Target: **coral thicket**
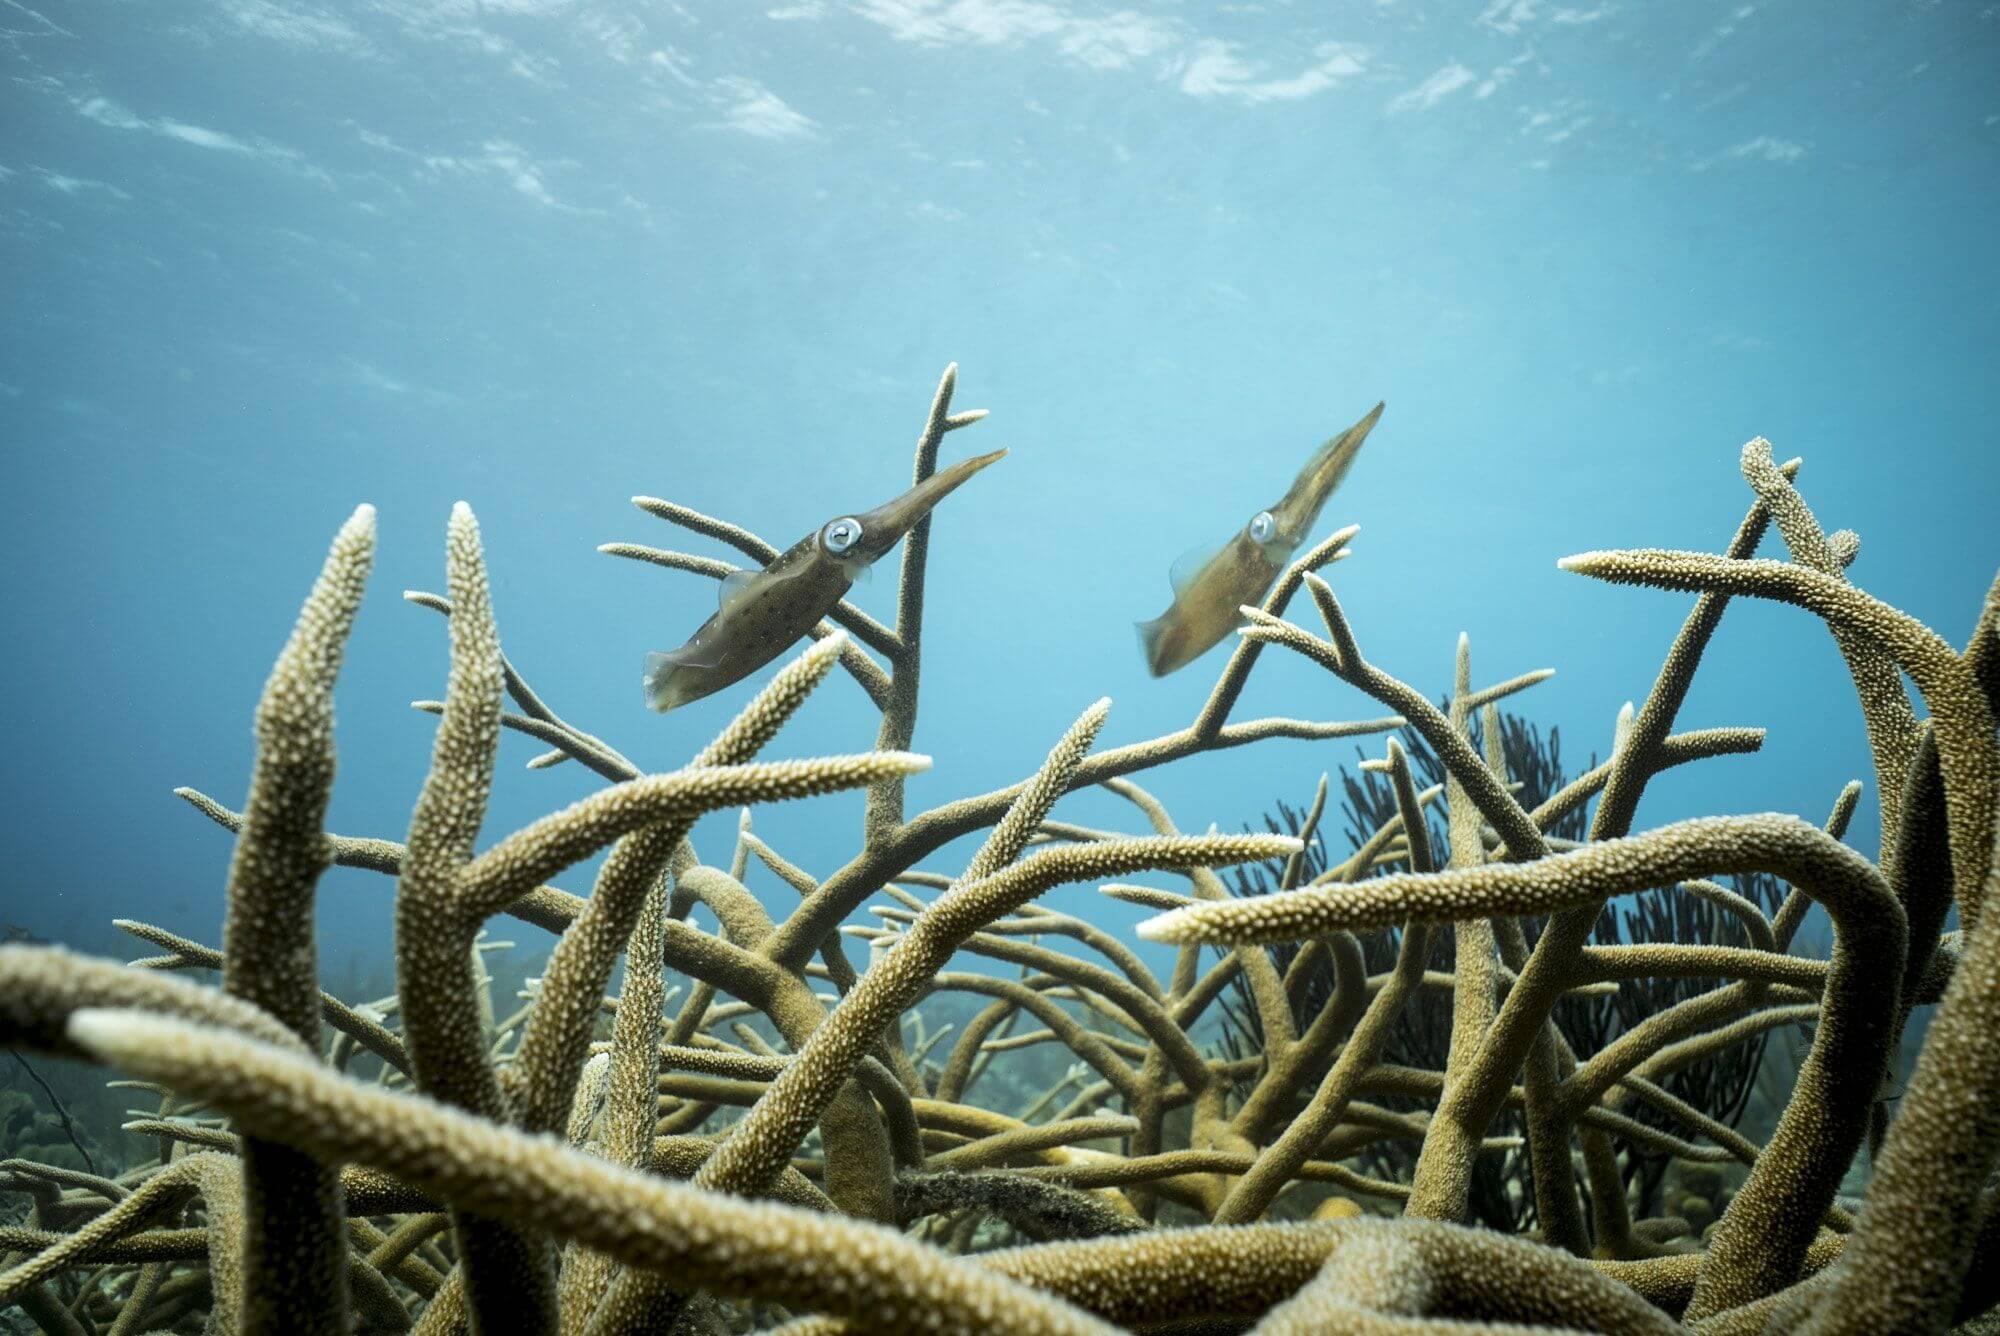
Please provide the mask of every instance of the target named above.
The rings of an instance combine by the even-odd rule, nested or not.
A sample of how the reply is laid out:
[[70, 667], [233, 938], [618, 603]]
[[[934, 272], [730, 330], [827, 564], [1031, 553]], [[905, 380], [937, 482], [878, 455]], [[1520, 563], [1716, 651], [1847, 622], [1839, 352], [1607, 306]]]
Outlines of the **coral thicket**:
[[[502, 648], [476, 520], [462, 504], [445, 527], [445, 593], [408, 596], [447, 619], [451, 656], [430, 765], [402, 840], [326, 832], [334, 769], [333, 688], [373, 559], [374, 513], [363, 506], [340, 531], [263, 693], [244, 809], [184, 789], [183, 797], [235, 839], [219, 948], [175, 925], [120, 924], [160, 953], [127, 966], [37, 944], [0, 945], [0, 1041], [24, 1053], [99, 1060], [138, 1080], [130, 1163], [86, 1163], [26, 1109], [5, 1115], [24, 1143], [0, 1170], [28, 1217], [0, 1228], [0, 1300], [48, 1332], [273, 1332], [1004, 1331], [1944, 1331], [2000, 1305], [2000, 927], [1996, 927], [2000, 583], [1963, 650], [1849, 581], [1859, 540], [1825, 531], [1761, 439], [1741, 454], [1752, 504], [1722, 553], [1634, 550], [1565, 557], [1567, 571], [1696, 597], [1641, 705], [1608, 722], [1607, 760], [1570, 779], [1507, 737], [1498, 705], [1547, 677], [1537, 669], [1480, 688], [1463, 636], [1442, 706], [1366, 656], [1325, 570], [1353, 552], [1349, 526], [1296, 558], [1246, 620], [1209, 696], [1185, 729], [1099, 750], [1110, 701], [1088, 705], [1019, 783], [910, 814], [905, 781], [933, 762], [916, 751], [930, 516], [907, 535], [892, 626], [842, 601], [712, 742], [675, 771], [650, 774], [551, 708]], [[1829, 776], [1832, 817], [1722, 813], [1646, 826], [1646, 785], [1661, 771], [1763, 747], [1759, 728], [1681, 724], [1690, 684], [1731, 599], [1789, 603], [1823, 621], [1854, 682], [1881, 802], [1874, 849], [1848, 842], [1858, 788]], [[1367, 786], [1348, 781], [1355, 850], [1336, 862], [1316, 844], [1329, 784], [1272, 833], [1190, 833], [1134, 776], [1226, 747], [1387, 735]], [[312, 929], [315, 882], [334, 863], [395, 877], [396, 995], [367, 1004], [323, 993]], [[1392, 713], [1360, 721], [1234, 716], [1248, 676], [1272, 648], [1299, 655]], [[756, 808], [850, 789], [867, 795], [851, 858], [837, 869], [803, 869], [755, 830]], [[504, 736], [534, 740], [533, 770], [577, 765], [604, 780], [587, 798], [497, 839], [485, 826]], [[845, 756], [763, 759], [837, 667], [881, 713], [873, 747]], [[520, 1008], [499, 1003], [481, 957], [489, 924], [511, 915], [557, 935]], [[1155, 910], [1138, 935], [1173, 950], [1169, 972], [1102, 927], [1040, 903], [1051, 889], [1081, 882]], [[1773, 1033], [1807, 1036], [1761, 1142], [1737, 1125], [1755, 1056]], [[1636, 892], [1659, 921], [1731, 925], [1695, 940], [1604, 936], [1611, 901]], [[762, 564], [776, 551], [751, 531], [663, 500], [639, 508]], [[985, 416], [951, 409], [956, 368], [947, 370], [918, 438], [916, 483], [933, 476], [942, 437]], [[1125, 802], [1133, 830], [1086, 827], [1058, 815], [1066, 796], [1097, 785]], [[610, 544], [612, 554], [719, 580], [730, 563], [647, 545]], [[1633, 996], [1659, 999], [1584, 1042], [1563, 1017]], [[734, 847], [712, 862], [691, 841], [700, 816], [741, 808]], [[1913, 1072], [1892, 1099], [1900, 1045], [1933, 1006]], [[1833, 925], [1823, 959], [1798, 944], [1811, 905]], [[1687, 1078], [1738, 1054], [1726, 1095]], [[789, 889], [781, 912], [748, 889], [753, 872]], [[554, 884], [603, 853], [588, 893]], [[1647, 1214], [1670, 1164], [1675, 1214]], [[1412, 1020], [1428, 1025], [1430, 1060], [1412, 1061]], [[1790, 559], [1756, 554], [1774, 526]], [[1263, 867], [1231, 888], [1217, 868]]]

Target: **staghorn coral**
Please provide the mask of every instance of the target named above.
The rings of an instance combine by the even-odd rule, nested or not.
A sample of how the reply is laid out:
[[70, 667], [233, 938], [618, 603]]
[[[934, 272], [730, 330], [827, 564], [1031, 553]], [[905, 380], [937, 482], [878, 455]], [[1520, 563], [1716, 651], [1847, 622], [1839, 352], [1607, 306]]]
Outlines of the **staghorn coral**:
[[[313, 929], [314, 888], [324, 867], [323, 824], [334, 778], [332, 689], [350, 629], [359, 610], [374, 551], [374, 511], [364, 504], [341, 529], [264, 690], [256, 717], [256, 763], [229, 875], [222, 967], [222, 988], [279, 1018], [312, 1048], [318, 1045], [321, 1007]], [[288, 1146], [247, 1138], [241, 1147], [243, 1331], [342, 1334], [348, 1325], [343, 1202], [335, 1172]]]
[[[1611, 987], [1575, 990], [1558, 1003], [1552, 1017], [1578, 1058], [1594, 1055], [1621, 1033], [1711, 986], [1694, 971], [1701, 959], [1724, 961], [1747, 976], [1796, 969], [1790, 980], [1815, 984], [1824, 977], [1824, 964], [1773, 954], [1775, 937], [1767, 918], [1783, 897], [1783, 884], [1765, 874], [1735, 878], [1750, 899], [1707, 881], [1650, 889], [1602, 911], [1583, 957], [1593, 978]], [[1725, 1045], [1710, 1056], [1669, 1072], [1629, 1101], [1632, 1115], [1663, 1130], [1699, 1125], [1710, 1138], [1742, 1148], [1733, 1133], [1765, 1048], [1768, 1032], [1753, 1042]], [[1480, 734], [1488, 764], [1519, 786], [1520, 803], [1534, 810], [1567, 786], [1556, 729], [1545, 735], [1513, 714], [1503, 714], [1497, 731], [1486, 726], [1487, 702], [1482, 701]], [[1358, 771], [1341, 774], [1348, 837], [1358, 851], [1380, 828], [1402, 829], [1397, 797], [1384, 763], [1364, 760]], [[1534, 1203], [1510, 1192], [1521, 1168], [1504, 1154], [1475, 1161], [1469, 1203], [1476, 1220], [1509, 1233], [1532, 1227]], [[1269, 946], [1302, 1019], [1318, 1016], [1338, 990], [1334, 958], [1318, 939]], [[1386, 1043], [1393, 1062], [1422, 1067], [1444, 1066], [1451, 1022], [1443, 1008], [1400, 1007]], [[1650, 1215], [1662, 1192], [1682, 1186], [1671, 1160], [1631, 1141], [1615, 1159], [1635, 1215]], [[1239, 1004], [1223, 1008], [1232, 1057], [1265, 1047], [1241, 976], [1234, 982]], [[1238, 894], [1253, 896], [1318, 878], [1330, 861], [1318, 852], [1301, 878], [1274, 864], [1235, 876]], [[1414, 729], [1399, 735], [1415, 770], [1430, 786], [1417, 796], [1419, 807], [1443, 794], [1444, 770]], [[1370, 975], [1385, 975], [1400, 953], [1400, 933], [1393, 929], [1358, 934]], [[1415, 1156], [1405, 1143], [1384, 1142], [1361, 1152], [1377, 1176], [1406, 1179]], [[1570, 848], [1587, 833], [1588, 812], [1574, 807], [1548, 827], [1553, 847]], [[1448, 969], [1453, 948], [1449, 926], [1432, 925], [1431, 967]], [[1757, 952], [1652, 951], [1644, 943], [1757, 945]], [[1283, 827], [1300, 834], [1314, 828], [1313, 809], [1294, 809], [1280, 800]], [[1400, 854], [1386, 866], [1356, 857], [1340, 865], [1345, 880], [1400, 865]], [[1440, 847], [1447, 833], [1433, 823], [1422, 834]], [[1529, 941], [1540, 933], [1540, 919], [1522, 922]], [[1699, 1231], [1713, 1217], [1700, 1216], [1679, 1232]]]
[[[266, 690], [246, 810], [182, 794], [236, 838], [221, 951], [163, 925], [123, 924], [159, 954], [125, 967], [42, 946], [0, 946], [0, 1040], [32, 1051], [99, 1058], [145, 1077], [130, 1127], [158, 1154], [100, 1172], [0, 1160], [0, 1190], [26, 1200], [26, 1219], [0, 1229], [0, 1295], [49, 1331], [274, 1330], [617, 1332], [785, 1322], [789, 1331], [1476, 1330], [1936, 1332], [2000, 1301], [1992, 1176], [2000, 1147], [2000, 938], [1992, 924], [1998, 583], [1963, 653], [1848, 582], [1857, 540], [1825, 533], [1765, 444], [1752, 441], [1741, 464], [1756, 499], [1725, 553], [1596, 553], [1564, 563], [1587, 574], [1699, 594], [1646, 700], [1616, 723], [1608, 761], [1567, 782], [1504, 745], [1497, 702], [1544, 679], [1543, 670], [1478, 687], [1463, 638], [1443, 708], [1366, 658], [1322, 569], [1351, 551], [1344, 528], [1281, 573], [1186, 729], [1096, 751], [1108, 701], [1088, 708], [1021, 783], [910, 815], [929, 518], [907, 537], [893, 628], [844, 602], [687, 768], [652, 776], [550, 707], [501, 648], [474, 517], [460, 506], [447, 525], [447, 596], [410, 596], [447, 619], [453, 654], [429, 771], [405, 842], [326, 834], [333, 685], [373, 540], [365, 510], [341, 532]], [[1856, 683], [1884, 803], [1874, 858], [1841, 843], [1859, 790], [1848, 786], [1823, 827], [1777, 813], [1635, 825], [1647, 780], [1666, 768], [1759, 748], [1757, 729], [1673, 730], [1728, 597], [1789, 601], [1824, 616]], [[1381, 733], [1408, 724], [1439, 769], [1423, 788], [1403, 745], [1387, 742], [1383, 800], [1356, 805], [1355, 855], [1333, 865], [1309, 852], [1328, 800], [1324, 780], [1287, 835], [1187, 834], [1133, 776], [1222, 747]], [[312, 960], [312, 883], [331, 862], [397, 876], [397, 996], [364, 1006], [321, 993]], [[1763, 1146], [1676, 1091], [1675, 1075], [1797, 1024], [1812, 1034], [1775, 1131]], [[1266, 646], [1298, 652], [1398, 714], [1356, 723], [1229, 718]], [[486, 802], [506, 732], [538, 744], [530, 769], [576, 763], [608, 786], [481, 849]], [[855, 787], [868, 792], [855, 855], [820, 877], [755, 832], [752, 806]], [[882, 713], [873, 752], [792, 762], [757, 758], [837, 665]], [[1181, 944], [1166, 972], [1096, 925], [1034, 903], [1051, 886], [1144, 873], [1173, 884], [1104, 889], [1162, 912], [1141, 934]], [[1727, 941], [1619, 943], [1597, 935], [1612, 896], [1643, 889], [1741, 925]], [[557, 934], [545, 973], [516, 1014], [498, 1021], [479, 934], [500, 913]], [[1674, 981], [1655, 1009], [1574, 1048], [1557, 1015], [1637, 979]], [[1716, 1219], [1634, 1218], [1634, 1161], [1674, 1156], [1682, 1210]], [[1128, 802], [1142, 834], [1085, 828], [1055, 815], [1064, 795], [1096, 784]], [[742, 527], [643, 497], [640, 509], [765, 563], [775, 550]], [[1539, 1240], [1464, 1227], [1477, 1190], [1533, 1205]], [[1916, 1006], [1939, 1008], [1903, 1098], [1885, 1101], [1882, 1077]], [[915, 483], [933, 476], [941, 437], [984, 416], [952, 411], [948, 369], [920, 432]], [[710, 864], [688, 838], [702, 812], [742, 805], [734, 848]], [[1790, 883], [1777, 912], [1703, 877], [1754, 869]], [[1213, 1043], [1210, 1010], [1238, 990], [1257, 1045]], [[627, 543], [614, 554], [718, 579], [726, 563]], [[1835, 920], [1829, 959], [1790, 953], [1811, 901]], [[1435, 1066], [1411, 1065], [1388, 1039], [1418, 1015], [1436, 1031]], [[1232, 895], [1216, 866], [1264, 864], [1278, 892]], [[1840, 1183], [1865, 1142], [1874, 1172], [1858, 1212]], [[608, 849], [587, 897], [549, 883]], [[768, 872], [797, 897], [775, 914], [745, 884]], [[926, 867], [952, 840], [984, 831], [979, 849], [954, 867]], [[1400, 930], [1394, 961], [1363, 949], [1361, 928]], [[1303, 589], [1326, 635], [1285, 619]], [[1753, 555], [1774, 524], [1792, 561]], [[221, 989], [171, 977], [221, 967]]]
[[340, 1079], [281, 1049], [139, 1013], [87, 1009], [71, 1017], [70, 1037], [101, 1055], [224, 1104], [247, 1127], [276, 1133], [330, 1160], [365, 1158], [418, 1187], [466, 1203], [484, 1218], [502, 1218], [563, 1235], [650, 1270], [697, 1278], [727, 1294], [751, 1294], [913, 1328], [931, 1313], [960, 1331], [993, 1324], [1024, 1332], [1093, 1333], [1103, 1329], [1045, 1297], [948, 1262], [876, 1225], [847, 1222], [773, 1203], [756, 1203], [670, 1184], [432, 1102], [375, 1090]]
[[1558, 1323], [1593, 1330], [1672, 1332], [1674, 1324], [1628, 1289], [1553, 1251], [1524, 1248], [1509, 1240], [1412, 1221], [1359, 1227], [1333, 1251], [1318, 1275], [1284, 1303], [1272, 1309], [1255, 1329], [1270, 1336], [1290, 1336], [1334, 1330], [1369, 1334], [1421, 1331], [1425, 1318], [1472, 1317], [1475, 1323], [1450, 1323], [1452, 1330], [1518, 1331], [1521, 1325]]

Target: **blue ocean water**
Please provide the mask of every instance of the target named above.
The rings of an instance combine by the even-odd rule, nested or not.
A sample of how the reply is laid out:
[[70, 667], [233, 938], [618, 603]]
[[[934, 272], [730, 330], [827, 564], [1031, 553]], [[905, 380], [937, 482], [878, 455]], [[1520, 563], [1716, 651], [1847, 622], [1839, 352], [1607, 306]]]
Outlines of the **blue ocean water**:
[[[229, 840], [170, 796], [183, 783], [241, 803], [257, 692], [336, 526], [359, 501], [379, 507], [382, 552], [339, 691], [341, 776], [330, 822], [341, 833], [401, 836], [428, 758], [432, 721], [404, 704], [443, 692], [444, 624], [397, 593], [442, 587], [445, 516], [462, 497], [481, 518], [504, 645], [555, 708], [655, 769], [684, 762], [769, 673], [662, 718], [640, 704], [642, 654], [678, 644], [715, 606], [712, 584], [597, 554], [614, 539], [732, 555], [631, 509], [631, 494], [661, 496], [750, 527], [779, 545], [909, 485], [910, 449], [943, 366], [961, 364], [957, 407], [993, 410], [944, 452], [1012, 451], [936, 512], [919, 747], [938, 764], [911, 786], [911, 810], [1019, 779], [1091, 700], [1114, 698], [1105, 746], [1182, 727], [1207, 695], [1224, 650], [1163, 681], [1146, 676], [1131, 626], [1166, 606], [1168, 565], [1273, 502], [1313, 447], [1384, 398], [1389, 408], [1316, 532], [1361, 523], [1354, 556], [1331, 572], [1369, 658], [1436, 696], [1448, 688], [1457, 634], [1469, 633], [1477, 681], [1556, 668], [1517, 708], [1561, 733], [1571, 766], [1608, 748], [1616, 710], [1646, 692], [1688, 599], [1598, 585], [1556, 570], [1560, 555], [1610, 545], [1720, 549], [1750, 501], [1736, 457], [1755, 434], [1806, 460], [1800, 484], [1825, 524], [1861, 533], [1855, 581], [1961, 643], [1995, 568], [1999, 476], [2000, 6], [1934, 3], [1431, 3], [1074, 5], [1050, 0], [779, 0], [778, 4], [225, 0], [169, 6], [0, 0], [0, 430], [10, 502], [0, 541], [6, 623], [1, 920], [94, 951], [131, 954], [108, 920], [123, 914], [216, 941]], [[1823, 627], [1793, 608], [1732, 606], [1682, 724], [1767, 726], [1766, 750], [1657, 780], [1639, 822], [1769, 808], [1821, 817], [1844, 781], [1871, 777], [1852, 689]], [[1274, 742], [1181, 763], [1146, 779], [1188, 828], [1240, 826], [1355, 756], [1355, 743]], [[322, 887], [322, 943], [331, 976], [386, 958], [391, 885], [339, 871]], [[1383, 711], [1302, 660], [1267, 654], [1238, 714], [1363, 719]], [[855, 849], [857, 798], [760, 812], [759, 830], [820, 875]], [[525, 772], [534, 744], [508, 739], [488, 839], [594, 787], [576, 766]], [[865, 749], [876, 721], [852, 683], [834, 680], [770, 751], [776, 756]], [[1079, 888], [1055, 901], [1123, 931], [1139, 913]], [[1058, 814], [1133, 828], [1121, 804], [1081, 794]], [[854, 598], [889, 618], [893, 566]], [[715, 818], [697, 842], [721, 858], [732, 819]], [[1871, 854], [1872, 790], [1854, 837]]]

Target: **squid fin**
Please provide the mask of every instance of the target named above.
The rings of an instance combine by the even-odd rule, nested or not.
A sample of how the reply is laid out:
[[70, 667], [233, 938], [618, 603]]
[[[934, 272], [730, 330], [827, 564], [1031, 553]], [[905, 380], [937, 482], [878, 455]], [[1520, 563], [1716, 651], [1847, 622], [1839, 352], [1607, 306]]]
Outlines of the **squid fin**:
[[645, 656], [643, 682], [646, 705], [657, 712], [667, 712], [690, 697], [683, 695], [679, 688], [686, 683], [682, 670], [699, 670], [713, 667], [720, 659], [713, 646], [692, 641], [674, 651], [649, 653]]
[[741, 569], [731, 572], [720, 581], [718, 588], [718, 610], [725, 613], [738, 603], [757, 578], [765, 572], [759, 570]]
[[672, 655], [664, 652], [650, 652], [645, 657], [643, 681], [645, 704], [652, 710], [663, 713], [671, 709], [675, 703], [672, 682], [676, 664]]
[[1169, 629], [1172, 611], [1157, 618], [1135, 624], [1149, 672], [1156, 677], [1164, 675], [1160, 667], [1161, 658], [1159, 642]]
[[1183, 552], [1170, 566], [1169, 578], [1172, 589], [1178, 597], [1223, 550], [1223, 545], [1201, 545]]

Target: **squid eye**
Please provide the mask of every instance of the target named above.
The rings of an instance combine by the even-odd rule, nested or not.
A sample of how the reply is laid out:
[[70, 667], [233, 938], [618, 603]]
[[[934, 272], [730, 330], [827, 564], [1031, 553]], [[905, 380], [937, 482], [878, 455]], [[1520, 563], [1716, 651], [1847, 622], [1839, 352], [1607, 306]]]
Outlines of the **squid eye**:
[[1261, 544], [1273, 541], [1277, 535], [1277, 521], [1270, 511], [1260, 511], [1249, 523], [1249, 533], [1253, 540]]
[[852, 516], [835, 519], [822, 529], [821, 542], [824, 550], [835, 556], [845, 555], [858, 544], [863, 534], [861, 522]]

